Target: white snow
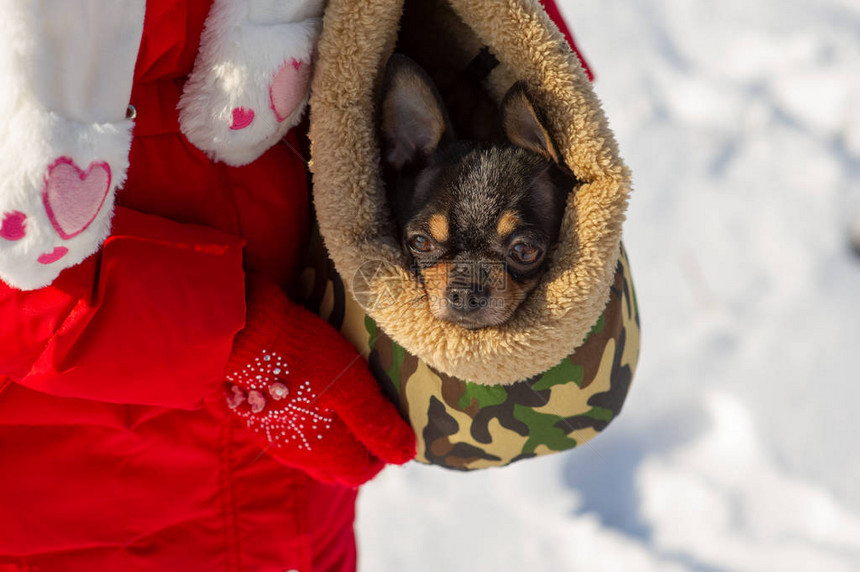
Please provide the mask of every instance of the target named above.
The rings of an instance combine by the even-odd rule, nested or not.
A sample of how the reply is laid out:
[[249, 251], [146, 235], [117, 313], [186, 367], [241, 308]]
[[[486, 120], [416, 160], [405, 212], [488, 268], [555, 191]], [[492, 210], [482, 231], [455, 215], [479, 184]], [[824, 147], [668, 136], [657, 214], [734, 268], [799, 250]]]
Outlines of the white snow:
[[643, 354], [624, 412], [601, 436], [577, 450], [499, 469], [464, 474], [416, 465], [388, 469], [361, 492], [357, 527], [363, 572], [568, 570], [572, 571], [860, 571], [860, 373], [860, 258], [851, 252], [851, 227], [860, 225], [860, 8], [856, 0], [775, 0], [704, 2], [657, 0], [565, 0], [561, 6], [597, 76], [596, 87], [634, 177], [635, 188], [625, 232], [642, 314]]

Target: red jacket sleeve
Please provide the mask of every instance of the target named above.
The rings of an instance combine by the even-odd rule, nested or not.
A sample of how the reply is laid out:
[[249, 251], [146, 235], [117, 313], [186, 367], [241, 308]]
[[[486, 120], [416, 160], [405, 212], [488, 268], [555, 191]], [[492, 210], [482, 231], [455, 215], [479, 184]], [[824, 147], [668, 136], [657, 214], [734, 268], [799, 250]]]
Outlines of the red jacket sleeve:
[[51, 286], [32, 292], [17, 291], [0, 282], [0, 379], [4, 377], [38, 391], [55, 395], [119, 403], [194, 408], [206, 394], [218, 387], [236, 333], [243, 327], [245, 318], [244, 273], [242, 266], [242, 239], [209, 228], [179, 223], [117, 207], [111, 236], [107, 239], [100, 253], [63, 272]]

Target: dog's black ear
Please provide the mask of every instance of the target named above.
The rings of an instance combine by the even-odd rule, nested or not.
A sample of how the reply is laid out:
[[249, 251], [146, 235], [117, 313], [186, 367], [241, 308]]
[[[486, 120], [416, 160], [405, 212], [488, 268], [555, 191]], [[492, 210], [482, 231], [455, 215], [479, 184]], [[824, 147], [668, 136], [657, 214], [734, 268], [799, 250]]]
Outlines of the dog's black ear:
[[508, 139], [514, 144], [537, 153], [561, 166], [561, 159], [541, 116], [531, 97], [528, 92], [524, 82], [517, 82], [508, 91], [502, 103], [502, 118], [504, 131]]
[[390, 59], [387, 65], [380, 108], [380, 126], [385, 143], [384, 156], [386, 161], [398, 169], [422, 157], [427, 157], [436, 150], [443, 138], [453, 136], [449, 121], [443, 105], [436, 89], [426, 72], [410, 59], [404, 56], [395, 54]]

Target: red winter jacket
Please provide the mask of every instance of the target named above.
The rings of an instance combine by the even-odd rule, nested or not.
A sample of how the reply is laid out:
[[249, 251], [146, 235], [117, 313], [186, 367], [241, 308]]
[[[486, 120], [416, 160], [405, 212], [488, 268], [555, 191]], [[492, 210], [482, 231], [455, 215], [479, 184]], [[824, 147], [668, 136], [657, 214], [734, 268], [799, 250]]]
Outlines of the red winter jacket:
[[82, 571], [190, 570], [224, 571], [301, 570], [352, 570], [355, 558], [352, 528], [354, 491], [318, 483], [265, 455], [242, 421], [229, 414], [222, 395], [222, 377], [234, 336], [244, 326], [244, 274], [247, 269], [264, 273], [286, 286], [295, 279], [297, 259], [309, 227], [305, 162], [286, 145], [278, 145], [250, 166], [235, 169], [211, 162], [179, 133], [176, 108], [185, 77], [192, 68], [210, 1], [149, 1], [131, 103], [138, 109], [127, 183], [119, 193], [112, 234], [100, 253], [62, 274], [49, 288], [24, 293], [0, 284], [0, 452], [0, 570]]
[[[211, 162], [179, 133], [176, 107], [185, 78], [193, 65], [210, 0], [149, 0], [131, 102], [138, 109], [127, 182], [118, 195], [112, 233], [99, 253], [64, 273], [49, 287], [29, 292], [16, 291], [0, 282], [0, 572], [32, 570], [70, 572], [117, 571], [352, 570], [356, 564], [353, 534], [354, 491], [317, 482], [265, 455], [242, 421], [228, 413], [222, 394], [222, 377], [235, 334], [243, 327], [245, 317], [244, 272], [264, 273], [286, 287], [294, 281], [309, 226], [309, 209], [304, 162], [298, 154], [295, 133], [246, 168], [232, 168]], [[559, 18], [550, 0], [548, 10]]]

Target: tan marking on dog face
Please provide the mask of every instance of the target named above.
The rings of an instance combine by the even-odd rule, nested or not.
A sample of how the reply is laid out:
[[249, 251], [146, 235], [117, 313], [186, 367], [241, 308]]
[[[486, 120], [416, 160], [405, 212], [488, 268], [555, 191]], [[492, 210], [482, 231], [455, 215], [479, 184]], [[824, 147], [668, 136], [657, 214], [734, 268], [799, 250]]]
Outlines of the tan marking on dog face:
[[453, 322], [467, 328], [472, 329], [499, 325], [509, 319], [538, 283], [539, 277], [525, 283], [519, 283], [510, 278], [503, 265], [492, 265], [487, 276], [487, 290], [488, 302], [484, 308], [465, 316], [460, 316], [449, 307], [447, 300], [447, 289], [453, 267], [449, 261], [440, 261], [434, 266], [422, 269], [425, 290], [428, 295], [431, 312], [437, 319]]
[[431, 216], [428, 221], [428, 226], [431, 234], [437, 242], [447, 242], [449, 235], [449, 227], [447, 218], [444, 214], [438, 213]]
[[508, 277], [505, 290], [498, 293], [498, 296], [504, 300], [504, 304], [499, 306], [505, 311], [496, 313], [493, 317], [495, 324], [499, 324], [510, 318], [523, 301], [527, 298], [528, 294], [532, 291], [539, 282], [539, 277], [524, 283], [516, 282]]
[[499, 219], [497, 225], [497, 232], [499, 236], [503, 237], [508, 235], [513, 232], [516, 228], [522, 224], [519, 214], [512, 210], [508, 210], [503, 213]]
[[500, 325], [509, 319], [538, 283], [538, 277], [525, 283], [521, 283], [512, 279], [502, 265], [495, 265], [491, 268], [488, 283], [493, 285], [489, 292], [490, 300], [488, 306], [480, 317], [481, 327]]
[[420, 270], [424, 280], [424, 286], [429, 298], [431, 313], [438, 319], [445, 319], [447, 308], [444, 302], [450, 273], [449, 263], [446, 261], [441, 261], [431, 267]]

